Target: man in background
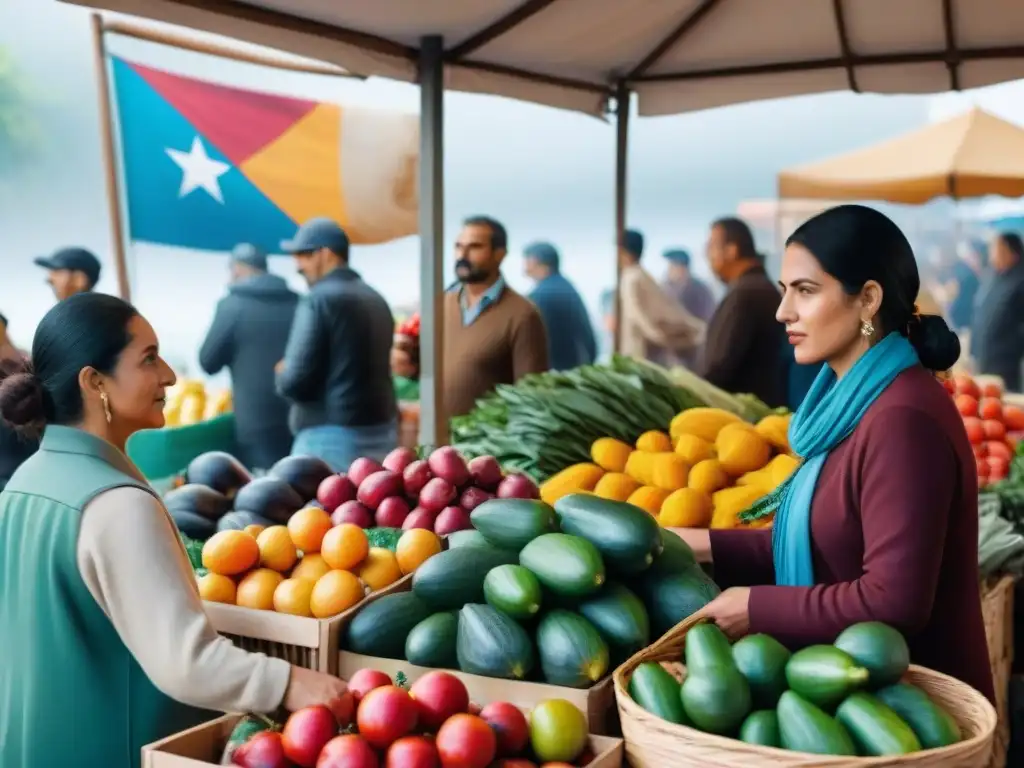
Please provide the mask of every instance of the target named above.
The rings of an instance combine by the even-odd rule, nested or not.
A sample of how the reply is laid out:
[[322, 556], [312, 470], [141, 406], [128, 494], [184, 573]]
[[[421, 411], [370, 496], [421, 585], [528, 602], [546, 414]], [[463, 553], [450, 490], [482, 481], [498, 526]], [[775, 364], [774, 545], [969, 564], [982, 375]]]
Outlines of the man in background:
[[[20, 435], [8, 426], [0, 418], [0, 491], [2, 491], [17, 468], [38, 449], [38, 440]], [[8, 322], [6, 317], [0, 314], [0, 370], [7, 372], [14, 372], [20, 369], [29, 358], [26, 354], [14, 346], [7, 333]]]
[[61, 301], [79, 293], [92, 291], [100, 279], [101, 265], [96, 256], [86, 249], [78, 247], [61, 248], [48, 257], [36, 257], [34, 263], [48, 272], [47, 282], [51, 287], [57, 300]]
[[691, 352], [699, 347], [703, 340], [705, 324], [682, 305], [666, 294], [640, 263], [644, 247], [644, 236], [637, 230], [627, 230], [619, 247], [620, 285], [620, 353], [642, 360], [657, 360], [665, 355], [678, 357]]
[[989, 253], [992, 274], [979, 292], [974, 311], [971, 348], [978, 373], [999, 376], [1008, 392], [1022, 392], [1022, 364], [1024, 360], [1024, 242], [1017, 233], [1006, 232], [998, 235], [992, 241]]
[[511, 384], [528, 374], [548, 370], [548, 344], [544, 321], [536, 306], [507, 285], [501, 273], [501, 265], [507, 253], [507, 234], [503, 225], [486, 215], [467, 218], [455, 244], [455, 271], [458, 282], [444, 297], [443, 394], [446, 417], [462, 415], [472, 410], [477, 400], [493, 391], [498, 384]]
[[725, 217], [712, 223], [707, 246], [707, 255], [712, 271], [729, 289], [717, 308], [708, 326], [704, 352], [703, 376], [710, 382], [731, 393], [752, 393], [772, 408], [786, 405], [788, 362], [785, 356], [786, 340], [784, 327], [775, 318], [781, 299], [779, 291], [767, 276], [762, 258], [755, 249], [753, 237], [748, 226], [739, 218]]
[[274, 366], [283, 357], [299, 296], [289, 288], [284, 278], [268, 273], [267, 256], [254, 245], [243, 243], [235, 247], [230, 258], [230, 282], [227, 296], [218, 303], [213, 321], [199, 352], [199, 364], [208, 375], [215, 375], [225, 368], [230, 371], [238, 458], [248, 467], [266, 469], [291, 452], [292, 436], [288, 424], [288, 404], [275, 390]]
[[[690, 256], [686, 250], [674, 248], [664, 251], [663, 256], [668, 263], [666, 278], [662, 283], [662, 290], [686, 309], [688, 313], [705, 323], [709, 322], [714, 312], [716, 302], [711, 289], [701, 280], [692, 274]], [[700, 362], [701, 347], [697, 347], [687, 352], [674, 356], [667, 356], [663, 364], [670, 365], [680, 364], [694, 371]]]
[[537, 242], [524, 248], [525, 273], [537, 284], [528, 297], [538, 308], [544, 321], [547, 335], [550, 366], [552, 370], [566, 370], [593, 363], [597, 356], [597, 344], [589, 314], [577, 290], [560, 272], [560, 256], [554, 246], [546, 242]]
[[943, 287], [948, 301], [948, 317], [951, 327], [958, 333], [962, 334], [969, 331], [972, 323], [976, 297], [981, 286], [981, 279], [985, 266], [987, 249], [983, 242], [971, 239], [958, 243], [957, 254], [958, 258], [951, 270], [950, 278]]
[[295, 437], [293, 453], [320, 457], [336, 471], [344, 472], [355, 458], [366, 457], [382, 460], [398, 443], [397, 406], [390, 365], [394, 320], [387, 302], [349, 266], [349, 239], [341, 227], [329, 218], [313, 218], [302, 225], [292, 240], [281, 243], [286, 252], [293, 254], [297, 268], [310, 286], [310, 292], [300, 299], [284, 355], [277, 372], [277, 391], [292, 404], [289, 421]]

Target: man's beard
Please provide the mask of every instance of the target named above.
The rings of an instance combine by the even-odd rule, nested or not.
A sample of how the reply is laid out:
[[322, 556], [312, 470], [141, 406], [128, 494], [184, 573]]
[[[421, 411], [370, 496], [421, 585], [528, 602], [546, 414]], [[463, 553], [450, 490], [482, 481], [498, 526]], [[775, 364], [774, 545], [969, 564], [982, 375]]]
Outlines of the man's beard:
[[490, 273], [474, 267], [468, 259], [460, 259], [456, 261], [455, 268], [456, 276], [460, 283], [467, 284], [478, 284], [487, 281], [490, 277]]

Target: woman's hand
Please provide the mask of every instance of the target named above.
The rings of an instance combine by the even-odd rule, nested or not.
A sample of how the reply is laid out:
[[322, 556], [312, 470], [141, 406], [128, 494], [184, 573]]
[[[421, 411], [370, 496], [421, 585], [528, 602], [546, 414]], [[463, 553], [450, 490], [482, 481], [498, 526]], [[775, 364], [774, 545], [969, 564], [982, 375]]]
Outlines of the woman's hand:
[[284, 708], [291, 712], [310, 706], [322, 705], [328, 707], [334, 714], [341, 726], [346, 726], [352, 722], [355, 710], [355, 702], [344, 681], [332, 675], [302, 668], [292, 665], [289, 684], [283, 702]]
[[733, 641], [740, 639], [750, 632], [749, 607], [750, 587], [734, 587], [726, 590], [700, 611], [698, 615], [711, 620]]
[[693, 551], [698, 562], [705, 563], [712, 563], [712, 555], [709, 531], [704, 529], [674, 527], [668, 529], [677, 535], [687, 543]]

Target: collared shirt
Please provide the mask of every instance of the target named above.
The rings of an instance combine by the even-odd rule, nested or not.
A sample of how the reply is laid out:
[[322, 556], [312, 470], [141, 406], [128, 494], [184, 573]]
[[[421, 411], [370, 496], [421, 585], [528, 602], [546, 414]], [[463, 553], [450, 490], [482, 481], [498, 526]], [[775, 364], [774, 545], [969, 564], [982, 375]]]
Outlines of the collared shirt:
[[459, 301], [463, 325], [469, 326], [490, 306], [500, 298], [506, 286], [503, 277], [499, 276], [498, 280], [485, 292], [475, 306], [469, 306], [466, 298], [464, 285], [459, 288]]

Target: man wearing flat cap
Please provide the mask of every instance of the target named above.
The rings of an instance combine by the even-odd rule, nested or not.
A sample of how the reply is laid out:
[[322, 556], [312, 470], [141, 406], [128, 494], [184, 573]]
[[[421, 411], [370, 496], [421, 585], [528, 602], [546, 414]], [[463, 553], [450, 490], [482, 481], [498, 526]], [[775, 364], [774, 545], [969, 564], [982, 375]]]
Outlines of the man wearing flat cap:
[[268, 272], [267, 257], [257, 246], [243, 242], [232, 250], [229, 264], [230, 280], [227, 296], [218, 303], [212, 324], [199, 352], [200, 365], [207, 374], [214, 375], [226, 367], [231, 374], [237, 457], [250, 468], [266, 469], [291, 452], [292, 436], [288, 424], [288, 403], [276, 393], [274, 366], [283, 356], [299, 297], [290, 289], [284, 279]]
[[554, 370], [566, 370], [593, 363], [597, 356], [597, 344], [591, 320], [584, 304], [576, 289], [560, 272], [560, 256], [555, 247], [548, 242], [536, 242], [524, 248], [525, 274], [537, 283], [528, 297], [538, 308], [546, 326], [550, 368]]
[[101, 266], [97, 257], [85, 248], [77, 247], [66, 247], [58, 250], [49, 256], [35, 258], [34, 263], [48, 272], [47, 281], [51, 287], [57, 300], [61, 301], [79, 293], [92, 291], [100, 278]]
[[[671, 248], [662, 253], [668, 265], [666, 276], [661, 285], [663, 291], [691, 314], [705, 323], [709, 322], [713, 315], [716, 303], [714, 296], [708, 285], [692, 274], [690, 255], [686, 250], [679, 248]], [[666, 353], [663, 363], [670, 366], [680, 364], [694, 371], [700, 362], [700, 349], [696, 348], [677, 355]]]

